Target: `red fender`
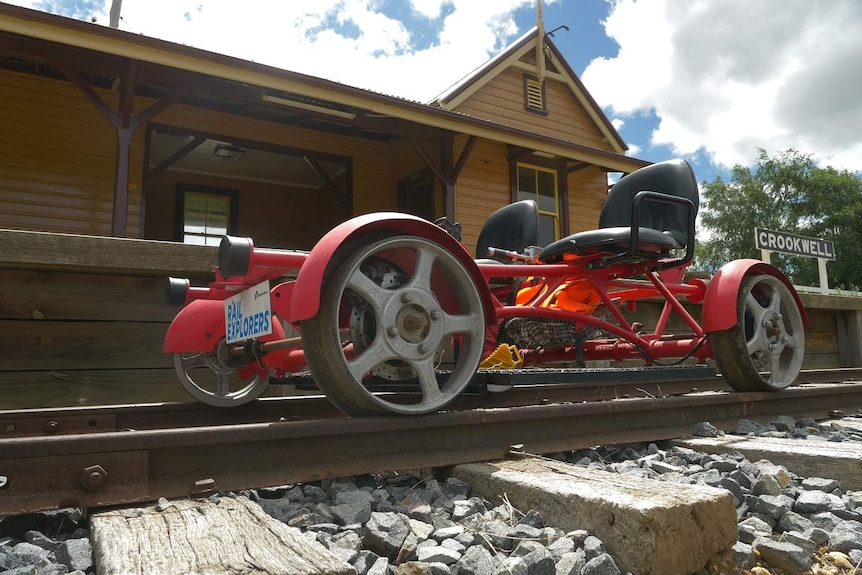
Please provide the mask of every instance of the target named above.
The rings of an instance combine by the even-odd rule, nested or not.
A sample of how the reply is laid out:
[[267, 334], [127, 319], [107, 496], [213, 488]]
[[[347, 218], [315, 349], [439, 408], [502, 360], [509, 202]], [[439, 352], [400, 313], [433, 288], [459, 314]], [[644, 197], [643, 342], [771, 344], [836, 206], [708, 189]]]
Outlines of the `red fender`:
[[273, 313], [288, 323], [293, 323], [290, 317], [290, 308], [295, 286], [295, 281], [288, 281], [277, 285], [271, 289], [271, 302]]
[[436, 242], [455, 256], [465, 267], [471, 276], [483, 303], [486, 325], [495, 325], [497, 320], [494, 304], [486, 281], [472, 257], [463, 245], [441, 228], [421, 218], [404, 213], [376, 212], [356, 217], [344, 222], [331, 230], [314, 246], [301, 268], [296, 279], [291, 301], [290, 318], [292, 324], [315, 316], [319, 309], [322, 281], [330, 261], [340, 246], [346, 241], [353, 237], [370, 232], [387, 231], [413, 235]]
[[[168, 328], [163, 345], [163, 353], [209, 352], [214, 350], [218, 342], [226, 335], [224, 304], [224, 300], [210, 300], [201, 299], [192, 301], [179, 312]], [[261, 337], [259, 341], [267, 341], [284, 339], [285, 333], [280, 321], [274, 320], [272, 324], [273, 328], [272, 334]], [[268, 357], [279, 352], [271, 352]]]
[[179, 312], [169, 326], [163, 345], [163, 353], [198, 352], [211, 352], [226, 332], [225, 326], [224, 305], [223, 300], [210, 300], [200, 299], [192, 301]]
[[737, 301], [740, 288], [744, 278], [750, 274], [773, 275], [784, 283], [793, 295], [801, 314], [804, 327], [808, 328], [808, 321], [807, 314], [799, 296], [789, 279], [779, 270], [771, 265], [755, 259], [742, 259], [729, 262], [720, 268], [710, 281], [702, 304], [703, 316], [702, 326], [705, 332], [714, 332], [729, 329], [735, 326], [737, 322]]

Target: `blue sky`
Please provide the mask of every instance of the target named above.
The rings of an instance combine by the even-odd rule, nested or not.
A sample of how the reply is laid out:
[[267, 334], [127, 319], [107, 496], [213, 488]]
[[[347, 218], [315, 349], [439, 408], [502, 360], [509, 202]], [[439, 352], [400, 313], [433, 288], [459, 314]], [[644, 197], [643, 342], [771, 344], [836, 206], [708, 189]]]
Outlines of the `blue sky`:
[[[761, 147], [772, 153], [790, 148], [811, 155], [817, 163], [860, 172], [862, 163], [862, 3], [857, 0], [576, 0], [542, 0], [545, 30], [565, 25], [552, 39], [629, 145], [631, 155], [653, 161], [682, 156], [692, 162], [700, 182], [728, 173], [734, 164], [751, 165]], [[121, 29], [178, 42], [419, 101], [428, 101], [536, 24], [536, 0], [243, 0], [123, 0]], [[106, 25], [112, 0], [6, 0], [7, 2]]]

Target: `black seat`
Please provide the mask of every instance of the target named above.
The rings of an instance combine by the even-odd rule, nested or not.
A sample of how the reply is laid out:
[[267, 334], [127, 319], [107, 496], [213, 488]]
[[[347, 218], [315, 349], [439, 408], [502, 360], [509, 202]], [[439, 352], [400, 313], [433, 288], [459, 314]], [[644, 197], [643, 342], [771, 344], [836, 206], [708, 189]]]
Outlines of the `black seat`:
[[539, 256], [541, 262], [550, 263], [562, 260], [565, 254], [588, 255], [599, 253], [610, 254], [600, 262], [609, 264], [637, 258], [656, 259], [669, 256], [672, 250], [686, 248], [686, 256], [669, 262], [662, 262], [661, 268], [683, 265], [692, 259], [694, 248], [694, 221], [699, 205], [699, 194], [693, 171], [685, 160], [671, 160], [644, 167], [620, 179], [609, 192], [599, 218], [599, 229], [579, 232], [557, 241], [544, 248]]
[[534, 200], [522, 200], [502, 207], [490, 215], [486, 221], [480, 233], [477, 243], [476, 253], [477, 261], [492, 263], [507, 261], [505, 258], [489, 259], [488, 249], [490, 247], [522, 253], [524, 249], [537, 243], [539, 226], [538, 209]]

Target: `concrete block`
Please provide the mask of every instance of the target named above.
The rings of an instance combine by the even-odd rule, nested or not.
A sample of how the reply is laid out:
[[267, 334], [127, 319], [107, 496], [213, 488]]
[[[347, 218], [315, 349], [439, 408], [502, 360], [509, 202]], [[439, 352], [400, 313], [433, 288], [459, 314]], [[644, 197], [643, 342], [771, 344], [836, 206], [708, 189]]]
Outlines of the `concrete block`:
[[588, 469], [540, 459], [523, 459], [455, 466], [452, 475], [469, 483], [475, 492], [495, 503], [500, 503], [504, 495], [512, 505], [524, 513], [533, 508], [540, 512], [546, 523], [566, 530], [587, 529], [601, 539], [622, 570], [639, 575], [688, 575], [705, 566], [711, 557], [729, 548], [737, 539], [737, 519], [732, 496], [728, 491], [704, 486], [675, 484]]
[[668, 443], [708, 453], [723, 453], [737, 451], [753, 462], [764, 458], [774, 464], [783, 466], [793, 473], [803, 477], [820, 477], [836, 479], [840, 482], [842, 489], [855, 491], [862, 490], [862, 475], [858, 472], [862, 460], [862, 444], [852, 441], [834, 442], [777, 438], [726, 435], [722, 437], [712, 438], [694, 438], [682, 440], [675, 440]]

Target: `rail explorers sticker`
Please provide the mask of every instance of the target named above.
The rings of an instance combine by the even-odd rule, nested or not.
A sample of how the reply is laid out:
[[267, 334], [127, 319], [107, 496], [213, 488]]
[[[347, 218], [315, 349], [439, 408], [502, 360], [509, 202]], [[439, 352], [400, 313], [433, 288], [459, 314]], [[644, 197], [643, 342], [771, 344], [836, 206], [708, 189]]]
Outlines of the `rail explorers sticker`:
[[836, 260], [833, 241], [797, 235], [790, 233], [759, 228], [755, 228], [755, 235], [756, 247], [759, 249], [829, 260]]
[[270, 290], [268, 279], [259, 284], [236, 294], [225, 300], [225, 312], [226, 342], [230, 343], [255, 338], [272, 333]]

